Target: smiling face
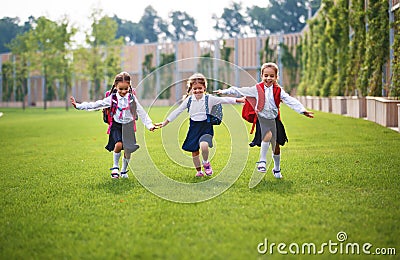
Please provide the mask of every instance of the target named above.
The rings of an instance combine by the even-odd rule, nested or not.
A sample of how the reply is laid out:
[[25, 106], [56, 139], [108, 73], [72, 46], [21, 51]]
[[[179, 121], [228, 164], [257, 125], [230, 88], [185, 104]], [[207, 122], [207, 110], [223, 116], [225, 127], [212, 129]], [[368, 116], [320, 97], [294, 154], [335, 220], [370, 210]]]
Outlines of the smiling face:
[[197, 100], [198, 100], [202, 98], [207, 89], [207, 80], [203, 74], [199, 73], [194, 73], [188, 80], [187, 85], [188, 89], [187, 93], [188, 95], [191, 91]]
[[192, 92], [195, 96], [196, 99], [201, 99], [206, 90], [205, 86], [201, 83], [200, 82], [196, 82], [192, 84]]
[[277, 74], [274, 68], [270, 67], [265, 67], [263, 71], [261, 77], [262, 77], [262, 81], [267, 85], [265, 86], [271, 86], [272, 84], [276, 82], [277, 78]]
[[[130, 75], [126, 72], [122, 72], [117, 75], [116, 76], [114, 80], [113, 89], [115, 88], [119, 94], [119, 95], [123, 97], [124, 96], [130, 91]], [[114, 92], [113, 90], [112, 92]]]
[[118, 82], [116, 87], [118, 94], [122, 97], [123, 97], [129, 92], [130, 84], [131, 83], [124, 81], [120, 81], [122, 82]]

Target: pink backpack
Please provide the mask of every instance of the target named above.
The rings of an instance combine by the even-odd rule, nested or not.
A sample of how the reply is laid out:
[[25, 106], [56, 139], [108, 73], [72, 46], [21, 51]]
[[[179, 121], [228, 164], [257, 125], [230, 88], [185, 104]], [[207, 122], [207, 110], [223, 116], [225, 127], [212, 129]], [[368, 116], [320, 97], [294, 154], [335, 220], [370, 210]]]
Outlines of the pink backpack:
[[134, 130], [136, 133], [136, 123], [137, 117], [138, 119], [136, 108], [137, 110], [136, 103], [136, 102], [133, 96], [135, 95], [135, 91], [133, 90], [132, 89], [132, 93], [128, 93], [130, 102], [129, 103], [128, 107], [120, 109], [118, 107], [118, 100], [115, 92], [111, 93], [111, 90], [105, 93], [106, 98], [107, 97], [111, 95], [111, 103], [110, 107], [102, 109], [103, 119], [103, 121], [109, 125], [107, 132], [109, 135], [113, 120], [113, 116], [117, 113], [117, 110], [123, 111], [124, 110], [130, 109], [131, 114], [134, 115]]

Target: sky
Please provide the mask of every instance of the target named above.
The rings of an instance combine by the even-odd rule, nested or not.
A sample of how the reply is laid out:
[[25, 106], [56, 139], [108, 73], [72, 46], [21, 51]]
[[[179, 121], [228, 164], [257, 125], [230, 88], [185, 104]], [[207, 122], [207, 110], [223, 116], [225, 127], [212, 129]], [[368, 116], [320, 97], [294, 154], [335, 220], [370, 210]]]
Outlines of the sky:
[[[150, 5], [156, 10], [158, 15], [166, 20], [170, 11], [184, 11], [195, 19], [198, 30], [196, 36], [197, 40], [209, 40], [216, 39], [216, 35], [213, 31], [213, 25], [212, 15], [221, 16], [224, 8], [230, 6], [233, 0], [175, 0], [171, 1], [165, 0], [69, 0], [65, 1], [43, 0], [11, 0], [1, 5], [0, 12], [0, 18], [7, 17], [19, 17], [22, 23], [26, 21], [31, 14], [35, 17], [45, 16], [54, 21], [62, 20], [66, 15], [72, 24], [79, 28], [83, 31], [87, 31], [90, 27], [90, 16], [93, 9], [99, 9], [103, 10], [103, 14], [111, 16], [116, 15], [122, 19], [134, 22], [138, 22], [142, 16], [146, 7]], [[235, 0], [234, 2], [241, 2], [243, 9], [256, 5], [260, 7], [266, 7], [269, 0]]]

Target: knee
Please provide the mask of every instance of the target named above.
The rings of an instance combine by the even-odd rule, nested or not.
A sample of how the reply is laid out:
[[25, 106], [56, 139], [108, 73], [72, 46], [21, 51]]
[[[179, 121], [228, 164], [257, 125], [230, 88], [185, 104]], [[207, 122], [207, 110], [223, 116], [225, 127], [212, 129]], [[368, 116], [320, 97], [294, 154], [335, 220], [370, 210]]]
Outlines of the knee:
[[114, 151], [116, 152], [120, 152], [122, 149], [122, 142], [118, 142], [115, 144]]
[[203, 152], [203, 150], [207, 150], [209, 147], [208, 143], [206, 142], [201, 142], [200, 144], [200, 148]]
[[275, 155], [279, 155], [280, 153], [280, 148], [279, 144], [276, 144], [274, 152]]
[[267, 132], [263, 139], [262, 140], [262, 141], [267, 142], [271, 141], [272, 135], [271, 131], [270, 131], [268, 132]]

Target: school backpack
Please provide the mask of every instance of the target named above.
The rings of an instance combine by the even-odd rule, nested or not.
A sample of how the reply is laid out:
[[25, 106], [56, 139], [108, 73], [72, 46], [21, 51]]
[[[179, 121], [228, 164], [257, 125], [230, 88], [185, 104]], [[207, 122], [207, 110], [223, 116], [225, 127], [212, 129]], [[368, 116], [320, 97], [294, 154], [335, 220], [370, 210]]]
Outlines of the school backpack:
[[[252, 127], [250, 133], [251, 135], [254, 131], [257, 120], [257, 112], [261, 111], [264, 107], [265, 103], [265, 97], [264, 84], [265, 83], [261, 82], [256, 85], [256, 86], [258, 94], [258, 102], [257, 104], [257, 99], [254, 97], [246, 97], [245, 103], [242, 109], [242, 118], [246, 120], [248, 122], [252, 123]], [[275, 103], [278, 109], [278, 119], [280, 119], [280, 113], [279, 109], [280, 101], [280, 94], [281, 90], [279, 86], [275, 83], [274, 82], [273, 89], [273, 94]]]
[[[122, 111], [123, 109], [122, 110], [118, 108], [118, 99], [116, 95], [116, 93], [111, 93], [111, 91], [107, 91], [105, 95], [107, 97], [111, 95], [111, 103], [110, 107], [102, 109], [103, 119], [103, 121], [109, 125], [107, 132], [109, 135], [113, 120], [113, 117], [117, 111], [118, 110]], [[127, 95], [129, 95], [128, 98], [130, 102], [129, 103], [128, 109], [130, 109], [131, 114], [134, 115], [134, 131], [136, 131], [136, 124], [135, 122], [137, 119], [136, 103], [133, 96], [135, 95], [134, 93], [136, 92], [132, 91], [132, 93], [128, 93]]]
[[[112, 122], [111, 109], [111, 105], [110, 107], [102, 109], [103, 121], [104, 123], [109, 124]], [[111, 91], [110, 90], [105, 93], [105, 97], [108, 97], [111, 93]]]
[[[211, 123], [213, 125], [220, 125], [222, 122], [223, 113], [221, 104], [219, 104], [212, 106], [211, 112], [209, 109], [208, 103], [209, 95], [206, 94], [205, 97], [205, 105], [207, 117], [207, 122]], [[192, 98], [192, 96], [190, 96], [187, 104], [187, 108], [188, 112], [191, 104]]]

